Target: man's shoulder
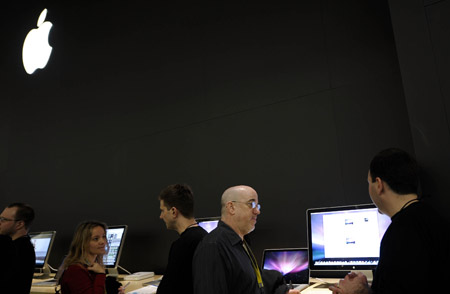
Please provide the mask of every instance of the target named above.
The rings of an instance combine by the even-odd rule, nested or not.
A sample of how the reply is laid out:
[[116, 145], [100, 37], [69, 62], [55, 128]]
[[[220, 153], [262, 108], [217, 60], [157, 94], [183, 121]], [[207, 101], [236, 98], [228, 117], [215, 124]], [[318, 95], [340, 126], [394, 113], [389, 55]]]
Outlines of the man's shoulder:
[[202, 238], [208, 234], [206, 230], [199, 226], [195, 227], [190, 228], [187, 232], [188, 234], [188, 235], [193, 237], [196, 238]]
[[421, 202], [411, 204], [409, 207], [407, 207], [403, 213], [399, 214], [399, 217], [394, 220], [403, 223], [425, 223], [434, 224], [439, 226], [441, 225], [448, 224], [448, 222], [433, 206], [423, 201], [419, 201]]
[[181, 246], [184, 247], [187, 245], [191, 244], [195, 244], [195, 246], [208, 234], [203, 228], [199, 227], [192, 227], [194, 228], [190, 228], [181, 235], [178, 239], [173, 242], [173, 246], [177, 247]]
[[0, 244], [5, 245], [5, 244], [10, 245], [14, 244], [12, 242], [11, 236], [10, 238], [8, 235], [7, 235], [0, 235]]
[[220, 224], [219, 222], [219, 225], [212, 231], [204, 237], [201, 243], [201, 244], [205, 245], [206, 244], [222, 244], [228, 246], [228, 245], [232, 245], [236, 241], [240, 240], [238, 235], [229, 227], [225, 224], [224, 223]]
[[28, 251], [33, 251], [34, 254], [34, 247], [32, 243], [31, 242], [31, 238], [27, 235], [24, 236], [20, 237], [13, 241], [15, 247], [19, 249], [19, 250]]

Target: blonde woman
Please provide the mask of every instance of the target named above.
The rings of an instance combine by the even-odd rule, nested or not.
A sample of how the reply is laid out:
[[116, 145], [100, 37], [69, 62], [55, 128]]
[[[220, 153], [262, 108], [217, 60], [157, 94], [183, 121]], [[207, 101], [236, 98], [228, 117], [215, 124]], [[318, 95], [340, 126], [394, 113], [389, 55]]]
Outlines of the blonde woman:
[[[87, 221], [78, 225], [76, 230], [67, 256], [64, 262], [64, 272], [61, 278], [61, 294], [105, 294], [105, 289], [106, 272], [103, 264], [103, 255], [107, 253], [108, 245], [106, 237], [106, 224], [96, 221]], [[121, 286], [116, 293], [123, 294], [124, 290]]]

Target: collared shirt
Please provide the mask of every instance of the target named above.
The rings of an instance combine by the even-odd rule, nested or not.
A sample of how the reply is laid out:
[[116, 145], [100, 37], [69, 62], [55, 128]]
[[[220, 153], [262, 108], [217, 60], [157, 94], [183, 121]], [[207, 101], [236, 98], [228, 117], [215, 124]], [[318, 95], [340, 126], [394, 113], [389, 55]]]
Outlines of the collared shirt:
[[219, 221], [218, 227], [205, 237], [198, 246], [194, 255], [193, 264], [194, 294], [208, 294], [212, 293], [219, 294], [259, 294], [263, 292], [258, 285], [257, 278], [250, 259], [244, 249], [242, 240], [236, 232], [223, 222]]

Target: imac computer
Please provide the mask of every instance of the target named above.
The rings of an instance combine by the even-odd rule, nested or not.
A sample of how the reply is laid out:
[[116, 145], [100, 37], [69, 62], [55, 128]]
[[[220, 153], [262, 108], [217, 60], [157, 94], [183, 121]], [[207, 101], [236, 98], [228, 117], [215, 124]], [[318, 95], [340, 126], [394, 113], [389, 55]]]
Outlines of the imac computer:
[[196, 221], [200, 227], [201, 227], [207, 231], [209, 233], [216, 228], [220, 219], [220, 217], [207, 217], [203, 218], [197, 218]]
[[35, 278], [39, 278], [46, 279], [50, 277], [50, 269], [48, 264], [48, 260], [54, 240], [57, 231], [46, 231], [44, 232], [34, 232], [29, 234], [31, 239], [31, 243], [33, 244], [35, 251], [36, 259], [35, 263], [35, 267], [42, 275], [35, 275]]
[[371, 281], [372, 277], [372, 270], [376, 268], [379, 260], [380, 243], [383, 236], [391, 221], [389, 217], [379, 213], [378, 209], [372, 204], [363, 204], [335, 207], [307, 209], [307, 227], [309, 254], [310, 272], [311, 277], [324, 278], [337, 278], [345, 276], [349, 271], [362, 271]]
[[119, 262], [127, 230], [127, 225], [117, 225], [113, 226], [109, 226], [106, 232], [106, 236], [108, 243], [109, 248], [108, 253], [104, 255], [103, 260], [104, 264], [107, 269], [109, 275], [114, 276], [118, 276], [118, 270]]

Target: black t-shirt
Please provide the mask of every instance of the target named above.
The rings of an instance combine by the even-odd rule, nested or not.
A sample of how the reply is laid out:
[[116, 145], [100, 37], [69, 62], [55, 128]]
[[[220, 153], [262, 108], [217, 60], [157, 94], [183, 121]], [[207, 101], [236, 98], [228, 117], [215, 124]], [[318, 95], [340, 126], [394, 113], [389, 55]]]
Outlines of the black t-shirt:
[[14, 264], [15, 272], [10, 283], [14, 285], [14, 294], [29, 294], [32, 282], [35, 266], [35, 252], [29, 236], [26, 235], [13, 241], [15, 252]]
[[181, 234], [179, 239], [172, 243], [169, 254], [167, 267], [163, 277], [158, 287], [157, 292], [159, 294], [165, 294], [184, 293], [188, 294], [193, 293], [192, 272], [192, 259], [195, 251], [199, 243], [207, 233], [202, 227], [192, 227], [187, 229]]
[[449, 241], [450, 229], [449, 224], [427, 205], [421, 202], [417, 202], [410, 205], [393, 216], [392, 221], [383, 238], [380, 249], [380, 260], [374, 276], [372, 287], [375, 294], [433, 293], [433, 285], [445, 288], [440, 281], [448, 277], [450, 262], [449, 258], [450, 252]]
[[9, 236], [5, 235], [0, 235], [0, 284], [2, 288], [0, 292], [11, 293], [15, 293], [11, 290], [14, 289], [11, 280], [14, 274], [13, 271], [13, 266], [15, 251], [12, 240]]

